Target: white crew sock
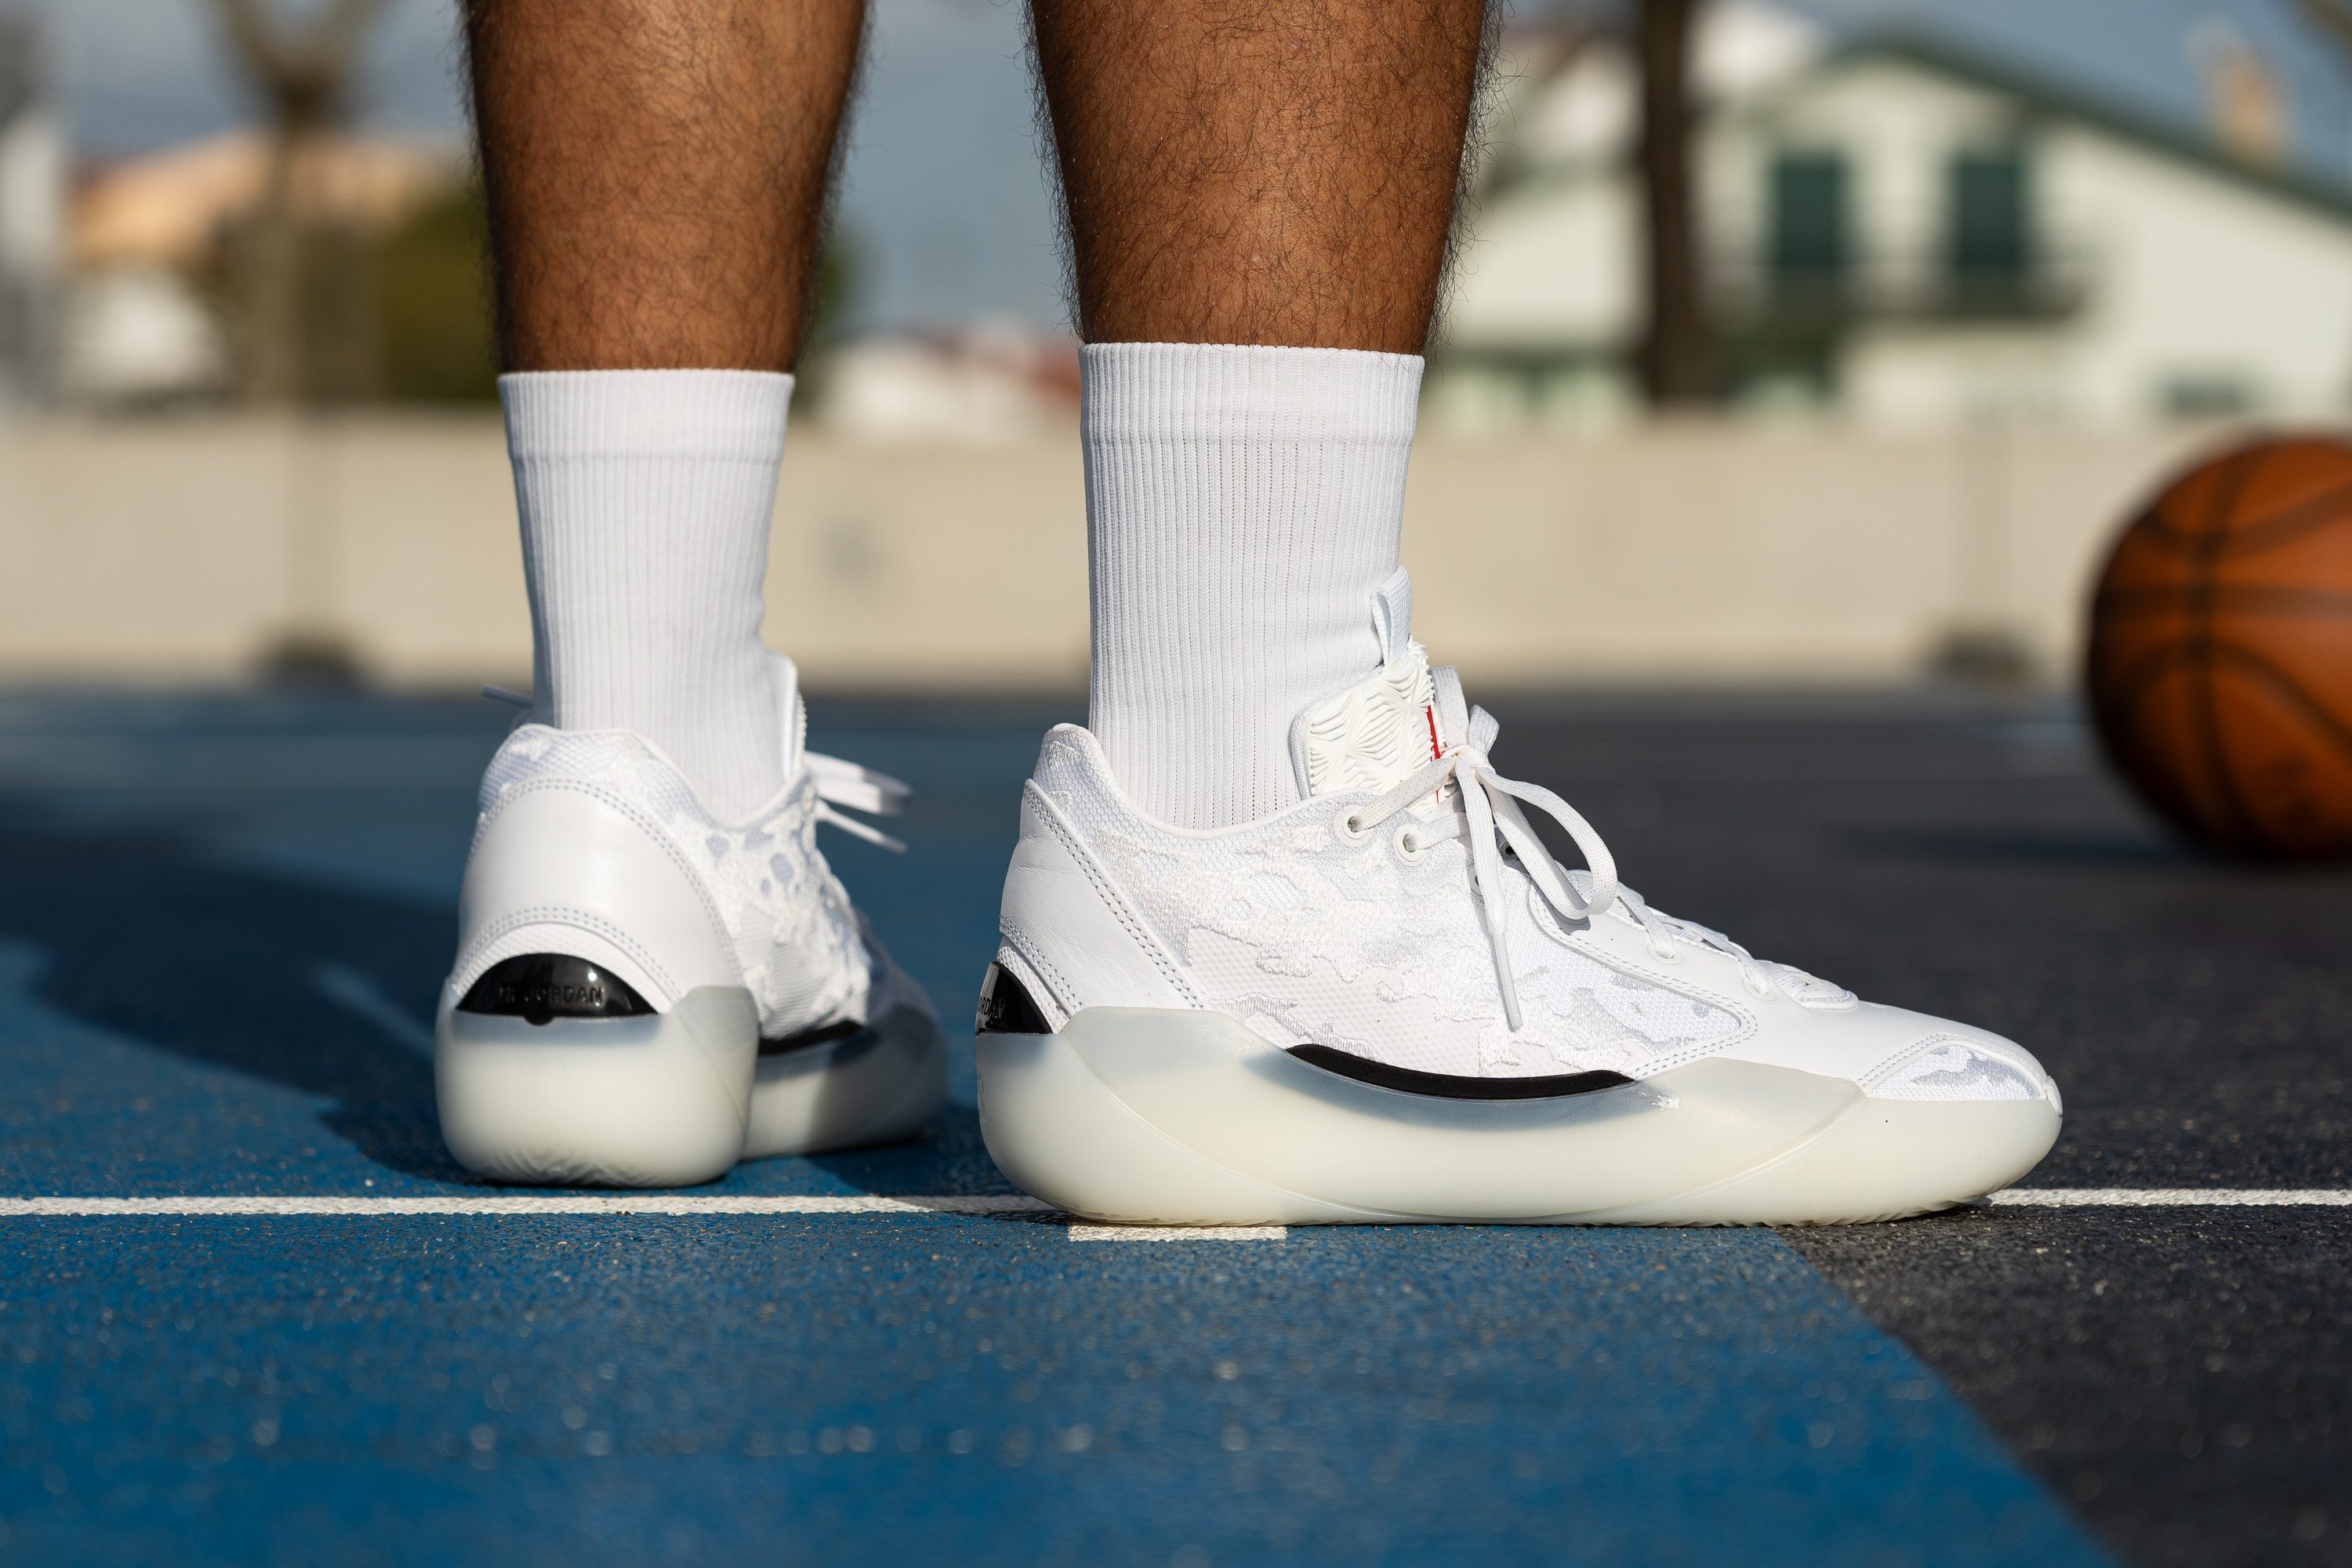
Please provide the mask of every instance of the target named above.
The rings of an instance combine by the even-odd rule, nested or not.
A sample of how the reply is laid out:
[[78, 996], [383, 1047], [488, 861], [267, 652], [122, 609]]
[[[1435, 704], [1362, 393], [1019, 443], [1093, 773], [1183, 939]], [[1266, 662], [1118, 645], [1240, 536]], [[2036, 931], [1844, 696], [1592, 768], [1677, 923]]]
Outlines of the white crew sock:
[[1404, 484], [1423, 363], [1418, 356], [1328, 349], [1125, 342], [1083, 349], [1083, 430], [1090, 557], [1092, 655], [1089, 721], [1122, 788], [1154, 817], [1187, 828], [1214, 828], [1258, 819], [1299, 799], [1287, 736], [1303, 707], [1377, 670], [1382, 657], [1372, 622], [1372, 594], [1397, 568]]
[[768, 536], [793, 377], [734, 371], [636, 370], [511, 374], [499, 379], [518, 500], [533, 630], [537, 718], [562, 730], [628, 729], [653, 740], [681, 767], [706, 805], [723, 819], [739, 820], [776, 795], [784, 781], [778, 704], [761, 634]]

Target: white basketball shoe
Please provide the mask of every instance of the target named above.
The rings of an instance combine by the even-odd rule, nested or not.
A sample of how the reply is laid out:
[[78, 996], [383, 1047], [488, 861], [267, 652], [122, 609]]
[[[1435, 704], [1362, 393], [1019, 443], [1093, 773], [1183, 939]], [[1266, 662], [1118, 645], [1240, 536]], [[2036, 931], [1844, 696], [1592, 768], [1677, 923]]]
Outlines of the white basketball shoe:
[[[1409, 595], [1399, 574], [1375, 608], [1390, 658], [1379, 674], [1302, 713], [1292, 731], [1301, 804], [1226, 832], [1187, 832], [1154, 822], [1123, 796], [1090, 732], [1071, 725], [1049, 732], [1025, 800], [1003, 902], [1001, 951], [985, 981], [978, 1024], [981, 1114], [988, 1148], [1011, 1178], [1055, 1206], [1106, 1220], [1196, 1224], [1434, 1221], [1706, 1224], [1856, 1222], [1947, 1208], [2013, 1182], [2047, 1153], [2061, 1125], [2058, 1089], [2025, 1049], [1981, 1030], [1872, 1003], [1789, 965], [1759, 961], [1720, 933], [1661, 913], [1618, 882], [1609, 850], [1578, 814], [1551, 792], [1498, 776], [1487, 758], [1498, 727], [1402, 634]], [[1577, 842], [1591, 869], [1563, 871], [1531, 832], [1522, 804], [1552, 816]]]
[[908, 1135], [930, 1121], [945, 1099], [945, 1043], [928, 1003], [877, 942], [814, 843], [820, 822], [892, 843], [835, 807], [893, 811], [907, 792], [898, 782], [804, 750], [805, 716], [791, 661], [775, 659], [788, 752], [784, 789], [745, 823], [719, 822], [658, 747], [635, 733], [519, 726], [493, 758], [480, 786], [478, 824], [461, 891], [459, 952], [436, 1015], [436, 1086], [444, 1140], [468, 1169], [507, 1182], [663, 1186], [709, 1181], [743, 1158], [846, 1147]]

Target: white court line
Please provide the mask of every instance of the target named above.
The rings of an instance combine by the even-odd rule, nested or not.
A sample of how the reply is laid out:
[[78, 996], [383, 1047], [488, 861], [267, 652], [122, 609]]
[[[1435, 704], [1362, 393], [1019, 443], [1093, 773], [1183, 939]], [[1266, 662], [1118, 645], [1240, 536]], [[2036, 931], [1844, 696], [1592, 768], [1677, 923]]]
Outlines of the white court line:
[[[67, 1196], [0, 1198], [0, 1217], [532, 1215], [1053, 1215], [1052, 1206], [1032, 1197], [1006, 1194], [856, 1195], [777, 1195], [552, 1194], [415, 1196], [207, 1195], [153, 1197]], [[2232, 1207], [2352, 1206], [2352, 1189], [2020, 1189], [1998, 1191], [1984, 1201], [1998, 1207]], [[1277, 1226], [1113, 1226], [1070, 1222], [1067, 1232], [1075, 1240], [1283, 1239], [1287, 1228]]]
[[0, 1199], [0, 1216], [302, 1215], [618, 1215], [991, 1214], [1050, 1213], [1051, 1206], [1031, 1197], [1013, 1195], [847, 1195], [765, 1196], [567, 1194], [563, 1194], [400, 1196], [287, 1196], [47, 1197]]
[[[867, 1195], [759, 1196], [614, 1194], [533, 1194], [488, 1196], [381, 1197], [296, 1196], [68, 1197], [0, 1199], [0, 1217], [299, 1215], [759, 1215], [950, 1214], [982, 1215], [1055, 1213], [1040, 1200], [1020, 1195], [926, 1195], [896, 1197]], [[1068, 1238], [1087, 1241], [1241, 1240], [1284, 1239], [1283, 1226], [1125, 1226], [1070, 1223]]]
[[2015, 1189], [1994, 1192], [1987, 1201], [1994, 1206], [2195, 1207], [2352, 1206], [2352, 1189], [2200, 1189], [2180, 1188], [2144, 1189]]
[[1078, 1241], [1282, 1240], [1287, 1237], [1287, 1228], [1280, 1226], [1129, 1226], [1099, 1225], [1073, 1222], [1068, 1227], [1069, 1239]]

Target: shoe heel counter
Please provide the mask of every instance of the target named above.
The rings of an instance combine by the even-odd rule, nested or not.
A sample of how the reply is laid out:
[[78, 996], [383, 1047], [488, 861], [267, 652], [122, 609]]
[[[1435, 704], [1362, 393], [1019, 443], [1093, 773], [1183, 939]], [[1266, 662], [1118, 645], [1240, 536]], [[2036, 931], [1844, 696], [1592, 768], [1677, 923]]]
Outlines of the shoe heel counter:
[[1187, 1009], [1200, 1005], [1181, 967], [1160, 943], [1049, 797], [1034, 782], [1024, 788], [1019, 838], [1006, 877], [999, 924], [1006, 950], [1048, 994], [1037, 999], [1064, 1018], [1091, 1005]]
[[569, 954], [605, 967], [663, 1011], [697, 987], [743, 984], [716, 910], [678, 847], [638, 810], [592, 783], [557, 778], [527, 782], [507, 791], [482, 820], [467, 864], [459, 901], [459, 951], [449, 982], [452, 995], [462, 996], [477, 980], [504, 960], [532, 953]]

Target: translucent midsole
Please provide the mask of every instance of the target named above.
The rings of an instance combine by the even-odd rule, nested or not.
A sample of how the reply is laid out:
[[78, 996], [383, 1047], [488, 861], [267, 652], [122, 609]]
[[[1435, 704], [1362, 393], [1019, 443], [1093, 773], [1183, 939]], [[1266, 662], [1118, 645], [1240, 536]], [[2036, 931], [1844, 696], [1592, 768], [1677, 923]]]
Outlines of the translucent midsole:
[[446, 999], [436, 1024], [436, 1086], [444, 1138], [454, 1154], [470, 1169], [504, 1180], [632, 1185], [684, 1185], [722, 1174], [740, 1154], [758, 1045], [758, 1014], [747, 990], [712, 987], [692, 991], [667, 1013], [615, 1019], [557, 1019], [537, 1026], [521, 1018], [460, 1012]]
[[760, 1058], [755, 1071], [743, 1157], [757, 1158], [843, 1148], [910, 1135], [935, 1117], [945, 1100], [945, 1044], [936, 1021], [922, 1008], [902, 1005], [889, 1007], [863, 1030], [838, 1041]]
[[990, 1150], [1011, 1176], [1039, 1196], [1077, 1213], [1183, 1223], [1403, 1218], [1476, 1220], [1615, 1219], [1695, 1223], [1859, 1218], [1948, 1205], [2030, 1169], [2055, 1135], [2055, 1111], [2044, 1103], [1910, 1105], [1872, 1100], [1844, 1079], [1732, 1060], [1705, 1060], [1633, 1085], [1541, 1100], [1465, 1100], [1402, 1092], [1324, 1071], [1275, 1048], [1234, 1018], [1206, 1011], [1083, 1009], [1057, 1034], [981, 1037], [982, 1115]]

